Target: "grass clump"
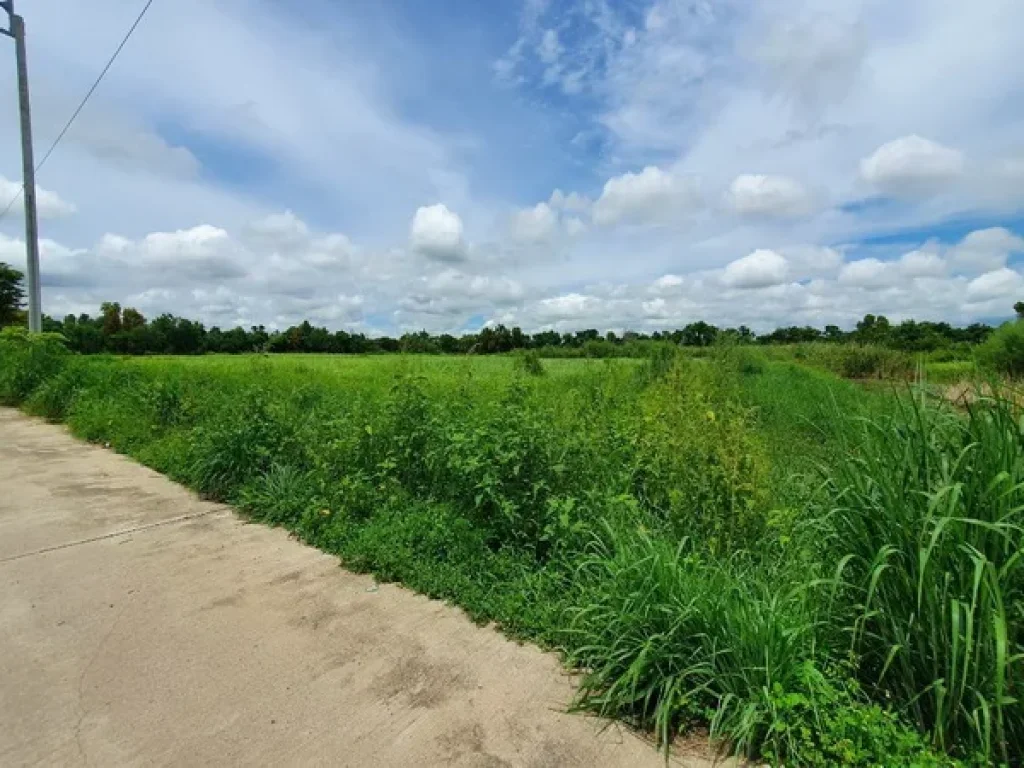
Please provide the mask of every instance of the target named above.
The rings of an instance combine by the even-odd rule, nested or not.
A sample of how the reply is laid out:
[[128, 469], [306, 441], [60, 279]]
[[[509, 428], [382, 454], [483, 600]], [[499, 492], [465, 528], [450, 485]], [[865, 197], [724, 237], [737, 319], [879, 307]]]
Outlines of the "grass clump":
[[986, 760], [1016, 762], [1024, 736], [1024, 707], [1020, 689], [1024, 668], [1024, 438], [1020, 411], [1006, 400], [990, 399], [971, 404], [965, 416], [917, 398], [893, 418], [862, 422], [845, 454], [830, 473], [827, 500], [817, 519], [828, 533], [828, 557], [842, 564], [844, 614], [838, 621], [860, 661], [857, 673], [877, 698], [899, 702], [912, 722], [928, 735], [936, 748], [982, 755]]

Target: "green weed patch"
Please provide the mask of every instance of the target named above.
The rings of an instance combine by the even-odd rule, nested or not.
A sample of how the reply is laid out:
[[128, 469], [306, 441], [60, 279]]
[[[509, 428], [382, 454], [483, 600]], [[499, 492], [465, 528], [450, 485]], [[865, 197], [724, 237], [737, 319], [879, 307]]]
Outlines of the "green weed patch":
[[452, 602], [515, 637], [558, 649], [582, 674], [577, 706], [652, 730], [663, 745], [696, 724], [708, 728], [719, 747], [779, 765], [950, 765], [954, 760], [1019, 764], [1024, 740], [1021, 531], [1024, 506], [1024, 444], [1020, 414], [1011, 403], [979, 399], [966, 415], [904, 392], [876, 392], [796, 363], [773, 361], [757, 349], [718, 347], [697, 360], [663, 352], [645, 361], [414, 357], [85, 358], [65, 353], [58, 340], [7, 334], [0, 340], [0, 399], [67, 425], [77, 434], [125, 453], [210, 497], [229, 502], [255, 521], [284, 528], [354, 568]]

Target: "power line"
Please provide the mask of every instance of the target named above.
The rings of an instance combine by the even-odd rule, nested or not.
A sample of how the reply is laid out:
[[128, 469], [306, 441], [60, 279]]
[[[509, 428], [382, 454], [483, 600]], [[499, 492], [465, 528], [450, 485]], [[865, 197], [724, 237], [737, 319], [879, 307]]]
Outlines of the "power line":
[[[154, 1], [148, 0], [99, 74], [60, 132], [51, 144], [35, 168], [37, 172], [45, 163], [76, 119], [98, 86], [105, 76]], [[23, 184], [0, 215], [0, 219], [3, 219], [25, 190]]]

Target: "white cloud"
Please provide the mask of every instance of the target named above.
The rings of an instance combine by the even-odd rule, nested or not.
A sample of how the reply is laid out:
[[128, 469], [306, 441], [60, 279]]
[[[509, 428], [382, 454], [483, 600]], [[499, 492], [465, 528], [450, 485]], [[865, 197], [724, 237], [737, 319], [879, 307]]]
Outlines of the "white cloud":
[[537, 50], [538, 55], [542, 62], [549, 65], [553, 64], [557, 61], [561, 54], [562, 50], [557, 31], [553, 29], [547, 29], [544, 32]]
[[865, 258], [850, 262], [844, 265], [840, 271], [838, 280], [841, 285], [862, 288], [880, 288], [885, 287], [891, 282], [891, 264], [875, 258]]
[[760, 288], [781, 284], [787, 279], [788, 264], [785, 258], [772, 250], [764, 249], [758, 249], [746, 256], [731, 262], [725, 267], [723, 274], [723, 282], [728, 286], [741, 289]]
[[512, 224], [513, 236], [520, 241], [533, 242], [546, 240], [554, 233], [558, 225], [558, 216], [547, 203], [542, 202], [531, 208], [521, 209], [514, 214]]
[[592, 208], [595, 223], [602, 225], [613, 225], [620, 222], [635, 223], [662, 221], [679, 218], [690, 212], [696, 202], [696, 192], [692, 180], [679, 178], [654, 166], [647, 166], [639, 173], [628, 172], [608, 180], [605, 184], [601, 195]]
[[681, 276], [673, 274], [667, 274], [658, 278], [653, 282], [652, 287], [656, 292], [676, 290], [685, 283], [685, 279]]
[[830, 247], [802, 246], [788, 246], [779, 250], [788, 262], [791, 276], [795, 278], [820, 277], [829, 277], [834, 275], [843, 263], [843, 254], [837, 249]]
[[418, 208], [413, 219], [410, 232], [410, 242], [413, 249], [432, 259], [443, 262], [456, 262], [464, 260], [466, 256], [466, 250], [463, 238], [463, 224], [461, 218], [442, 203]]
[[937, 185], [947, 182], [963, 174], [965, 163], [963, 153], [917, 135], [909, 135], [884, 144], [860, 162], [861, 176], [870, 183], [884, 190], [896, 193], [934, 191]]
[[947, 273], [947, 264], [935, 251], [919, 249], [905, 253], [899, 259], [898, 266], [900, 273], [904, 276], [912, 278], [923, 277], [941, 277]]
[[974, 231], [965, 236], [963, 240], [951, 250], [950, 254], [953, 264], [960, 269], [973, 273], [994, 271], [1005, 265], [1010, 254], [1017, 252], [1024, 252], [1024, 239], [1001, 226]]
[[548, 202], [551, 207], [558, 210], [580, 213], [588, 211], [591, 205], [591, 201], [585, 197], [580, 195], [576, 192], [564, 193], [560, 189], [556, 189], [552, 194]]
[[734, 179], [729, 189], [728, 198], [734, 210], [741, 215], [771, 216], [797, 216], [807, 212], [809, 205], [808, 193], [799, 182], [789, 177], [753, 174], [742, 174]]
[[125, 247], [123, 241], [118, 241], [120, 258], [131, 266], [149, 268], [165, 274], [171, 274], [176, 278], [228, 279], [242, 276], [247, 273], [240, 250], [224, 229], [204, 224], [189, 229], [172, 232], [157, 232], [147, 235], [139, 241]]
[[281, 213], [271, 214], [251, 222], [248, 226], [249, 234], [262, 239], [271, 244], [283, 247], [304, 243], [309, 238], [309, 227], [289, 209]]
[[[42, 219], [55, 219], [71, 215], [77, 211], [77, 207], [72, 203], [61, 198], [57, 193], [36, 184], [36, 202], [37, 218]], [[6, 207], [11, 200], [17, 198], [15, 203], [11, 207], [12, 212], [22, 213], [24, 209], [24, 197], [21, 193], [21, 183], [12, 181], [0, 175], [0, 206]]]
[[571, 237], [578, 237], [587, 231], [587, 225], [580, 219], [576, 217], [567, 217], [564, 221], [564, 226], [567, 234]]
[[967, 287], [967, 301], [972, 302], [978, 302], [1005, 297], [1017, 296], [1024, 288], [1024, 278], [1017, 272], [1006, 267], [988, 272], [971, 280]]
[[542, 299], [537, 304], [538, 320], [542, 323], [548, 323], [556, 321], [582, 319], [587, 317], [595, 308], [600, 306], [601, 302], [594, 297], [577, 293], [570, 293]]

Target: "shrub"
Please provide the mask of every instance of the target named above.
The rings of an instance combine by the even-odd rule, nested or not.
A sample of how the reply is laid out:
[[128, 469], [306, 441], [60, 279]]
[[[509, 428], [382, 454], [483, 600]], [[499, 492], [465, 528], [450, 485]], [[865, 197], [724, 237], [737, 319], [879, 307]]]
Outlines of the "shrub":
[[24, 402], [33, 391], [45, 381], [59, 372], [69, 356], [63, 336], [51, 333], [31, 334], [23, 327], [10, 326], [0, 329], [0, 403], [14, 405]]
[[[827, 370], [845, 378], [911, 379], [916, 371], [916, 365], [913, 357], [905, 352], [878, 345], [866, 344], [851, 344], [808, 343], [795, 345], [791, 348], [789, 353], [794, 359]], [[772, 354], [779, 355], [781, 351], [772, 350]]]
[[1016, 378], [1024, 377], [1024, 318], [1001, 325], [977, 350], [977, 360], [981, 367], [992, 372]]
[[531, 376], [543, 376], [545, 373], [545, 369], [536, 350], [524, 350], [516, 353], [513, 357], [513, 366], [514, 370], [520, 373]]
[[768, 466], [764, 448], [750, 427], [752, 414], [739, 402], [739, 393], [729, 371], [701, 363], [678, 362], [662, 380], [650, 386], [641, 397], [642, 419], [634, 438], [636, 447], [633, 470], [634, 486], [640, 499], [681, 534], [699, 535], [712, 550], [723, 552], [752, 543], [764, 528]]

